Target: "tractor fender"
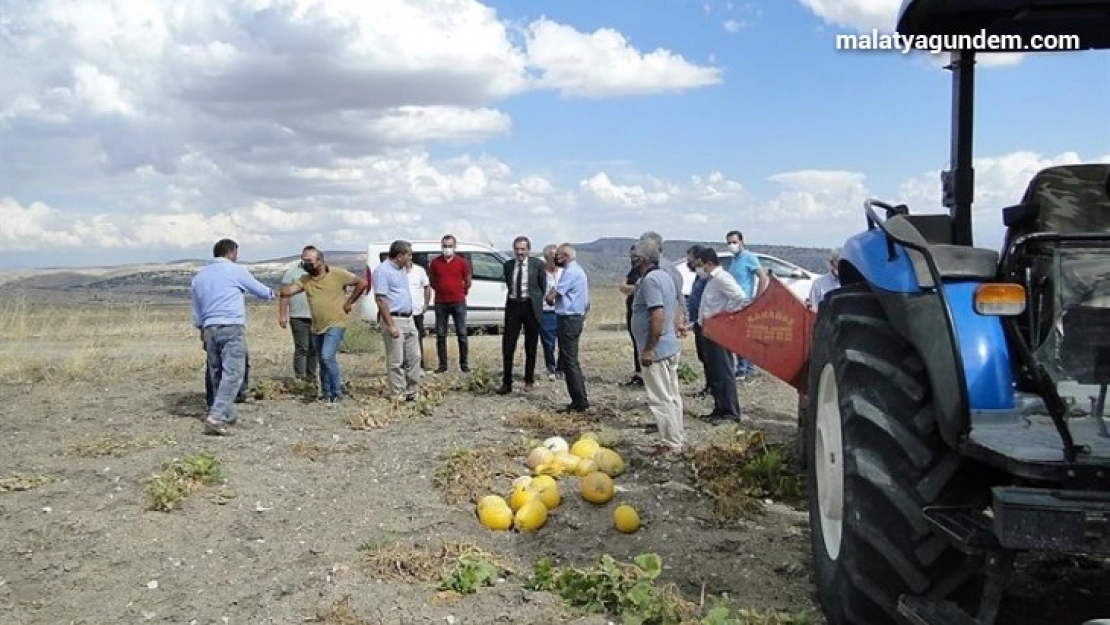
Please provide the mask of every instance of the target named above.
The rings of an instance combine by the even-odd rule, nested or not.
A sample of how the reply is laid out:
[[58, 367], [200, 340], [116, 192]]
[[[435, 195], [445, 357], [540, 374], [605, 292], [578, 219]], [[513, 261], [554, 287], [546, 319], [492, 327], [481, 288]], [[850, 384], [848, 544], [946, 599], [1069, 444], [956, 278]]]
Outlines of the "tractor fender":
[[889, 248], [885, 236], [880, 230], [871, 230], [851, 238], [842, 249], [840, 272], [842, 285], [864, 282], [871, 287], [891, 324], [920, 354], [935, 402], [938, 429], [946, 443], [955, 447], [969, 429], [971, 412], [1013, 409], [1013, 374], [1007, 345], [1000, 317], [979, 315], [974, 309], [973, 298], [978, 283], [973, 281], [946, 282], [942, 292], [921, 289], [905, 249], [896, 243]]

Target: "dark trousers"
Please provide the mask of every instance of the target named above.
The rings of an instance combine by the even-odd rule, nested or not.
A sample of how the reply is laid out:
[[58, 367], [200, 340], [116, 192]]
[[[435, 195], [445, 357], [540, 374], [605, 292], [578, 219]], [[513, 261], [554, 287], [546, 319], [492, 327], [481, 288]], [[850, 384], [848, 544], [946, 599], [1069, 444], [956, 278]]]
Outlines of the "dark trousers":
[[740, 411], [732, 354], [724, 347], [703, 336], [703, 344], [704, 366], [709, 389], [714, 401], [713, 414], [734, 419], [739, 419]]
[[[205, 372], [205, 382], [206, 408], [211, 408], [214, 400], [217, 383], [213, 379], [210, 369], [206, 363]], [[238, 404], [246, 400], [246, 392], [249, 385], [250, 362], [248, 350], [245, 356], [245, 364], [243, 380], [242, 384], [237, 393], [235, 400]]]
[[318, 371], [318, 357], [311, 329], [311, 318], [290, 318], [290, 326], [294, 341], [294, 372], [297, 379], [315, 381]]
[[633, 347], [634, 370], [636, 374], [642, 374], [642, 368], [640, 356], [637, 344], [631, 328], [632, 312], [632, 297], [626, 297], [626, 328]]
[[505, 306], [505, 327], [502, 339], [503, 373], [502, 378], [502, 385], [507, 388], [511, 388], [512, 384], [513, 361], [519, 336], [522, 328], [524, 332], [525, 367], [524, 380], [526, 384], [534, 383], [540, 327], [539, 321], [536, 317], [531, 300], [519, 301], [508, 300]]
[[589, 407], [584, 377], [580, 365], [578, 352], [579, 340], [583, 331], [584, 321], [584, 315], [558, 315], [557, 320], [557, 340], [560, 360], [563, 368], [564, 377], [571, 407], [584, 410]]
[[705, 338], [700, 324], [694, 323], [693, 330], [695, 341], [696, 354], [699, 361], [702, 364], [703, 374], [705, 381], [704, 390], [709, 391], [709, 376], [708, 369], [706, 365], [705, 354], [705, 344], [709, 339]]
[[420, 351], [420, 367], [424, 368], [423, 359], [423, 341], [426, 334], [424, 326], [424, 314], [422, 313], [418, 315], [413, 314], [413, 320], [417, 330], [418, 336], [418, 343]]
[[444, 372], [447, 368], [447, 348], [446, 344], [448, 324], [448, 316], [453, 320], [458, 345], [460, 370], [468, 370], [468, 334], [466, 324], [466, 304], [461, 302], [449, 304], [435, 304], [436, 320], [436, 342], [438, 362], [438, 369]]

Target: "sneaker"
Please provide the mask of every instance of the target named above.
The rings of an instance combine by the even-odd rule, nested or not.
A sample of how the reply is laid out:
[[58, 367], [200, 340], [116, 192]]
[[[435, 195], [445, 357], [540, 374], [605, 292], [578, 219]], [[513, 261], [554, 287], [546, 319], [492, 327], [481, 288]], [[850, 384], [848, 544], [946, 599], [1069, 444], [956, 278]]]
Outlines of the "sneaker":
[[205, 418], [204, 423], [206, 432], [222, 436], [228, 434], [229, 430], [227, 424], [222, 420], [211, 415]]
[[622, 383], [622, 386], [643, 386], [644, 384], [642, 376], [639, 374], [635, 374], [626, 382]]
[[551, 373], [548, 373], [548, 381], [555, 381], [557, 378], [557, 374], [553, 372], [549, 372]]

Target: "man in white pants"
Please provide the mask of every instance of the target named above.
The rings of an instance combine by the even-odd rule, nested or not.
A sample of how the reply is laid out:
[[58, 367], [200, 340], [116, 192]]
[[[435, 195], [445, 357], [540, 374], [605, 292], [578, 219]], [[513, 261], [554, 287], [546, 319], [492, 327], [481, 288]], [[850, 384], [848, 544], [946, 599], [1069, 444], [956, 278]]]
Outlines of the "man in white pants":
[[650, 238], [642, 238], [632, 251], [633, 266], [641, 276], [633, 296], [631, 326], [640, 356], [649, 407], [655, 418], [660, 441], [645, 453], [653, 456], [682, 451], [684, 442], [683, 421], [683, 405], [678, 370], [678, 362], [681, 346], [675, 331], [675, 320], [678, 309], [678, 300], [674, 282], [667, 272], [659, 267], [661, 251], [657, 242]]
[[373, 276], [373, 289], [381, 320], [380, 325], [385, 349], [390, 387], [395, 398], [411, 402], [417, 398], [422, 373], [418, 334], [413, 319], [413, 305], [406, 267], [411, 260], [412, 252], [411, 243], [399, 239], [391, 244], [387, 260], [381, 264]]

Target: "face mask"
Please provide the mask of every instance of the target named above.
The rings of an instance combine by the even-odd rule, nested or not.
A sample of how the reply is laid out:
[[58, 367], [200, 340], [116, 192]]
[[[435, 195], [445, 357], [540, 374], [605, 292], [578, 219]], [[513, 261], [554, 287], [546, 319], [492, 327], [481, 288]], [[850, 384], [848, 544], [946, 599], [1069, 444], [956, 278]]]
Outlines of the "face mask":
[[699, 277], [705, 278], [709, 277], [707, 272], [704, 268], [700, 267], [696, 269], [696, 272]]
[[442, 248], [442, 250], [444, 257], [451, 257], [454, 255], [454, 251], [455, 251], [453, 247], [446, 247]]
[[555, 258], [554, 263], [557, 267], [565, 267], [566, 263], [566, 260], [562, 259], [556, 259]]
[[741, 247], [739, 243], [731, 243], [727, 245], [729, 249], [733, 254], [737, 254], [741, 251], [740, 250]]
[[697, 273], [696, 272], [697, 270], [693, 263], [688, 261], [686, 265], [689, 271]]
[[301, 260], [301, 268], [305, 271], [310, 274], [315, 274], [315, 268], [313, 264], [307, 261]]

